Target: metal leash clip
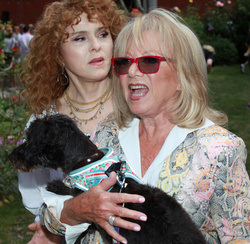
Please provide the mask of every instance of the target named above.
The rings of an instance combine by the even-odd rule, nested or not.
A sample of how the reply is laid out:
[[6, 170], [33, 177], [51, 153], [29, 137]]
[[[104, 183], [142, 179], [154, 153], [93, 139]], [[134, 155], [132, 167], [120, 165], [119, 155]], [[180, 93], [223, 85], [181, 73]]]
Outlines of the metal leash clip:
[[[122, 161], [115, 163], [110, 166], [105, 172], [105, 173], [108, 177], [113, 171], [116, 172], [117, 176], [117, 183], [120, 187], [119, 193], [121, 193], [124, 188], [126, 188], [127, 184], [125, 181], [125, 172], [123, 172], [122, 168], [126, 168], [126, 161]], [[120, 242], [119, 242], [114, 239], [112, 239], [112, 244], [120, 244]], [[114, 225], [115, 230], [119, 233], [119, 227], [115, 227]], [[123, 204], [120, 206], [124, 207], [125, 205], [125, 203], [121, 203]]]
[[[119, 193], [121, 193], [123, 189], [125, 189], [127, 185], [127, 183], [125, 181], [126, 177], [125, 179], [125, 172], [123, 172], [122, 168], [123, 168], [125, 164], [126, 166], [126, 161], [122, 161], [111, 165], [105, 172], [106, 175], [109, 176], [110, 176], [111, 172], [116, 172], [117, 176], [117, 182], [120, 187]], [[125, 202], [124, 204], [123, 202], [122, 207], [124, 207]]]

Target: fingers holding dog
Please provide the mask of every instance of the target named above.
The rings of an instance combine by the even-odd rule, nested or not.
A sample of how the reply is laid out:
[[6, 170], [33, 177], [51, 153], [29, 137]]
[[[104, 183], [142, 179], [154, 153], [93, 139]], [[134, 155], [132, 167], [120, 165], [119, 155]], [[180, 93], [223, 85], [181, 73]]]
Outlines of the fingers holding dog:
[[[115, 219], [113, 223], [113, 226], [121, 228], [126, 229], [133, 231], [140, 231], [141, 229], [140, 225], [137, 224], [123, 219], [123, 218], [117, 216], [116, 218], [115, 216]], [[111, 224], [110, 222], [109, 224]]]
[[116, 176], [117, 176], [115, 172], [112, 172], [109, 177], [102, 181], [97, 187], [99, 186], [101, 188], [105, 191], [108, 191], [111, 187], [115, 185], [117, 180]]
[[[129, 221], [127, 221], [117, 216], [113, 216], [111, 215], [108, 220], [109, 224], [106, 225], [102, 227], [111, 237], [121, 243], [127, 243], [127, 240], [122, 236], [117, 231], [114, 227], [124, 228], [133, 231], [140, 231], [141, 229], [140, 225], [137, 224]], [[113, 218], [114, 217], [116, 218]], [[112, 224], [114, 225], [111, 225]]]
[[[134, 210], [131, 210], [121, 206], [122, 203], [143, 203], [146, 199], [142, 196], [134, 194], [118, 193], [107, 192], [116, 182], [116, 174], [112, 172], [111, 176], [104, 180], [96, 186], [91, 188], [87, 191], [65, 202], [63, 210], [61, 216], [61, 221], [69, 225], [73, 225], [85, 222], [94, 222], [106, 231], [111, 236], [118, 241], [125, 243], [125, 239], [115, 231], [113, 226], [109, 222], [109, 217], [114, 215], [115, 219], [111, 218], [113, 225], [122, 228], [135, 231], [139, 231], [141, 226], [136, 223], [133, 223], [133, 219], [135, 220], [146, 221], [147, 217], [145, 214]], [[131, 219], [131, 222], [127, 220], [123, 219], [124, 218]]]
[[106, 226], [104, 227], [106, 228], [103, 228], [107, 233], [109, 235], [114, 239], [119, 242], [122, 243], [126, 244], [127, 242], [127, 240], [122, 236], [117, 231], [114, 227], [115, 226], [111, 226], [108, 222]]

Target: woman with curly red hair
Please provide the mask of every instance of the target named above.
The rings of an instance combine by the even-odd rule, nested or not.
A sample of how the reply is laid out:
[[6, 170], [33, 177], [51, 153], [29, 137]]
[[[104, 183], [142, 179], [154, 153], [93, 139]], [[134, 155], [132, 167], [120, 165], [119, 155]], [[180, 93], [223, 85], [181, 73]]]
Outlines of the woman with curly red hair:
[[[113, 42], [127, 19], [126, 15], [117, 6], [114, 1], [108, 0], [64, 0], [51, 3], [46, 8], [43, 14], [36, 24], [34, 32], [34, 37], [30, 43], [30, 50], [23, 63], [23, 68], [22, 77], [26, 85], [26, 89], [23, 93], [26, 99], [32, 115], [26, 127], [26, 130], [32, 121], [43, 116], [59, 113], [67, 115], [74, 119], [80, 129], [94, 140], [95, 138], [95, 127], [113, 113], [111, 69], [111, 62], [113, 46]], [[38, 218], [39, 209], [44, 201], [42, 190], [46, 183], [56, 178], [64, 178], [63, 172], [48, 170], [42, 170], [38, 172], [19, 173], [19, 188], [22, 195], [24, 206]], [[49, 243], [49, 240], [41, 240], [38, 235], [35, 235], [30, 243]], [[32, 224], [29, 229], [36, 230], [42, 235], [41, 224]], [[58, 237], [52, 241], [59, 242]]]

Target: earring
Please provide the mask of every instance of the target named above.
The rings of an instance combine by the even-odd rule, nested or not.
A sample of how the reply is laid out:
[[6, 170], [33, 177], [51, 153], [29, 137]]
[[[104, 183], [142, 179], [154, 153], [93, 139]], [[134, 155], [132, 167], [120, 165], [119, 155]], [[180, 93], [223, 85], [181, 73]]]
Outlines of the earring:
[[[69, 78], [68, 77], [64, 72], [63, 70], [57, 77], [57, 81], [60, 85], [65, 86], [69, 83]], [[62, 82], [60, 78], [64, 79], [66, 81]]]

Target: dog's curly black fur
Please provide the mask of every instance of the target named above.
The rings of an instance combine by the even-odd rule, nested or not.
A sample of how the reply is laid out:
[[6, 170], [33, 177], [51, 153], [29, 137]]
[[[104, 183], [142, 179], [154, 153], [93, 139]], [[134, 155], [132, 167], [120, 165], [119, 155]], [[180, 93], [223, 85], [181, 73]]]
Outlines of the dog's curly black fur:
[[[73, 120], [64, 115], [52, 115], [41, 119], [35, 120], [30, 126], [26, 134], [26, 141], [12, 152], [9, 156], [9, 158], [15, 168], [27, 172], [39, 168], [45, 168], [60, 169], [67, 174], [79, 164], [94, 154], [96, 154], [98, 159], [104, 155], [78, 128]], [[127, 203], [125, 207], [145, 213], [148, 218], [146, 222], [132, 220], [141, 226], [141, 232], [135, 232], [123, 229], [120, 229], [120, 234], [124, 236], [131, 244], [145, 243], [146, 244], [166, 243], [177, 244], [200, 244], [205, 243], [204, 237], [186, 212], [176, 200], [159, 189], [151, 187], [147, 185], [141, 185], [131, 179], [126, 179], [127, 186], [123, 191], [127, 193], [143, 195], [146, 200], [143, 204]], [[47, 189], [61, 195], [70, 194], [75, 196], [81, 192], [80, 190], [73, 190], [65, 186], [61, 180], [48, 183]], [[111, 238], [101, 230], [103, 237], [111, 244]], [[112, 191], [118, 191], [119, 186], [117, 184]]]

